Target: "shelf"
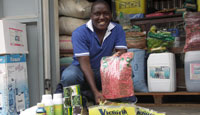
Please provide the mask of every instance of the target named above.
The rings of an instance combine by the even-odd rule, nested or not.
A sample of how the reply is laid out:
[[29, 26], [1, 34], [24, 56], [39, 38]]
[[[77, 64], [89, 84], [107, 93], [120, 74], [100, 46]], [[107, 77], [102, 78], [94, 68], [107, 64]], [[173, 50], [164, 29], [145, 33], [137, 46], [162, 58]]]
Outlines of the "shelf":
[[147, 21], [152, 20], [163, 19], [161, 20], [165, 19], [169, 19], [170, 17], [170, 19], [174, 18], [178, 18], [182, 21], [183, 20], [182, 15], [183, 14], [174, 14], [172, 15], [158, 16], [152, 17], [142, 18], [136, 19], [132, 19], [131, 22], [138, 21], [144, 21], [147, 20], [145, 21], [149, 20]]
[[145, 93], [141, 92], [135, 92], [136, 97], [138, 95], [200, 95], [200, 92], [192, 92], [182, 91], [179, 91], [175, 92], [149, 92]]
[[148, 31], [152, 25], [160, 24], [164, 24], [164, 25], [168, 23], [175, 22], [183, 22], [183, 19], [182, 14], [176, 14], [172, 15], [161, 16], [153, 17], [144, 18], [136, 19], [131, 19], [131, 24], [134, 25], [140, 26], [144, 32], [145, 31], [148, 32]]
[[183, 50], [184, 47], [183, 46], [181, 47], [174, 47], [170, 49], [171, 52], [176, 54], [179, 53], [184, 53]]
[[200, 106], [200, 101], [198, 100], [200, 96], [200, 92], [192, 92], [182, 91], [179, 91], [175, 92], [154, 92], [142, 93], [136, 92], [135, 94], [138, 99], [138, 103], [136, 105], [148, 107], [148, 106], [152, 107], [153, 106], [184, 106]]

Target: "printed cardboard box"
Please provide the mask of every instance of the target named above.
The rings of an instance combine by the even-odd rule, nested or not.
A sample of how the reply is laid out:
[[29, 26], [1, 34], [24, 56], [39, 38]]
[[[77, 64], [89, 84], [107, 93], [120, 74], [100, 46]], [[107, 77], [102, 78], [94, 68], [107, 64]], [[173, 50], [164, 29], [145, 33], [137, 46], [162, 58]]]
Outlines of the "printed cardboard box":
[[27, 77], [27, 76], [26, 55], [24, 53], [23, 55], [17, 54], [14, 54], [10, 55], [4, 55], [0, 56], [0, 115], [13, 115], [20, 114], [18, 113], [22, 110], [24, 110], [29, 107], [29, 99]]
[[5, 20], [0, 20], [0, 54], [24, 54], [28, 53], [27, 42], [26, 25], [15, 21]]

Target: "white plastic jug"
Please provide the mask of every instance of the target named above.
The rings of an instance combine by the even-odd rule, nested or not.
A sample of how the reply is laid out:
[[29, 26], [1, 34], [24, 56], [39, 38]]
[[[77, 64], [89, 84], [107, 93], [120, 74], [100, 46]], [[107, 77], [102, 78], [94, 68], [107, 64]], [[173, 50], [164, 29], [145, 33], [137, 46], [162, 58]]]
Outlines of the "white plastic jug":
[[148, 81], [148, 86], [149, 92], [174, 92], [176, 89], [176, 70], [175, 59], [175, 55], [172, 53], [168, 53], [169, 52], [165, 53], [154, 53], [150, 54], [147, 61]]
[[187, 91], [192, 92], [199, 92], [200, 90], [200, 51], [189, 51], [185, 53], [185, 77], [186, 87]]

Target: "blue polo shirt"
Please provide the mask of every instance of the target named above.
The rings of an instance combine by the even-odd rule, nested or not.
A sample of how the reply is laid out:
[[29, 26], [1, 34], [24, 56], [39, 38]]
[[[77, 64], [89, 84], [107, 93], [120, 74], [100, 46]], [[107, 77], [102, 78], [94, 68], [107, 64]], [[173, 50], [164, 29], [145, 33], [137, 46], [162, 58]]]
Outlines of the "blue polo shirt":
[[91, 69], [99, 69], [100, 67], [100, 62], [102, 57], [107, 56], [111, 56], [113, 51], [113, 49], [127, 49], [127, 46], [125, 37], [125, 33], [120, 25], [116, 23], [110, 22], [110, 23], [105, 34], [102, 44], [100, 44], [99, 39], [97, 35], [94, 31], [91, 20], [90, 19], [87, 23], [79, 27], [72, 33], [72, 37], [73, 51], [74, 55], [73, 57], [74, 59], [72, 64], [75, 65], [79, 65], [79, 60], [78, 62], [77, 57], [84, 56], [89, 56], [90, 58]]

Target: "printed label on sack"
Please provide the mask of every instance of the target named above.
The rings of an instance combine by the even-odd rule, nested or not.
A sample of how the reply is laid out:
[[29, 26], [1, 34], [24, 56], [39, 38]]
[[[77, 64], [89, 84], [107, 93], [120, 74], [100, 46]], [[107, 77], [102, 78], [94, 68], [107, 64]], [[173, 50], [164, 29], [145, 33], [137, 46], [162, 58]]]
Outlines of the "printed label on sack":
[[9, 28], [10, 38], [10, 45], [13, 46], [24, 46], [23, 42], [22, 39], [23, 41], [22, 36], [23, 30], [13, 28]]
[[200, 63], [192, 63], [194, 64], [190, 64], [190, 79], [193, 80], [200, 80]]
[[170, 67], [166, 66], [151, 66], [150, 69], [150, 77], [156, 79], [169, 79], [170, 77]]

